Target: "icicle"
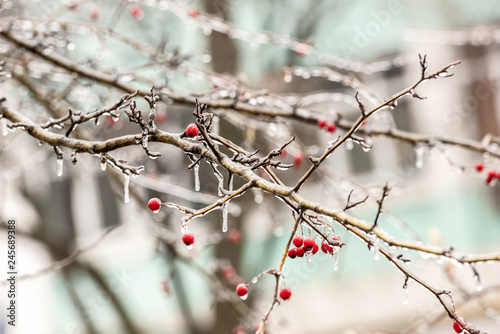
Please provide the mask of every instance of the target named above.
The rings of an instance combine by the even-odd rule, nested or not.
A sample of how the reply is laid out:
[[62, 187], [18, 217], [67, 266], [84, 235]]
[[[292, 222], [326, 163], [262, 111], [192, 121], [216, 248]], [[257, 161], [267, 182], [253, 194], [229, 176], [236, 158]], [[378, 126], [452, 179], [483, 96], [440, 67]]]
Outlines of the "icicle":
[[423, 167], [423, 156], [425, 151], [425, 147], [423, 146], [419, 146], [415, 148], [416, 158], [415, 164], [416, 168], [420, 168], [419, 169]]
[[380, 258], [379, 243], [379, 241], [377, 237], [374, 233], [370, 233], [368, 236], [371, 242], [370, 249], [374, 251], [374, 259], [377, 260]]
[[5, 136], [8, 134], [7, 120], [4, 118], [1, 119], [2, 135]]
[[58, 157], [57, 160], [57, 176], [62, 176], [63, 172], [63, 159], [62, 157]]
[[345, 143], [345, 145], [346, 149], [350, 151], [351, 150], [352, 150], [354, 146], [353, 141], [348, 139]]
[[143, 135], [142, 140], [142, 146], [143, 148], [147, 148], [148, 146], [148, 137], [147, 135]]
[[182, 217], [181, 220], [181, 233], [184, 234], [188, 232], [188, 222], [186, 217]]
[[334, 269], [336, 272], [339, 268], [338, 267], [338, 261], [339, 247], [337, 246], [333, 246], [333, 251], [332, 251], [334, 262]]
[[193, 168], [194, 174], [195, 187], [195, 191], [199, 191], [200, 189], [199, 169], [200, 168], [199, 164], [195, 164]]
[[403, 304], [408, 304], [408, 287], [406, 283], [403, 286]]
[[104, 171], [106, 170], [107, 164], [107, 160], [105, 156], [103, 155], [101, 155], [101, 170]]
[[312, 252], [308, 251], [305, 254], [307, 264], [308, 262], [309, 264], [312, 260]]
[[126, 174], [128, 173], [126, 171], [124, 174], [124, 203], [128, 203], [129, 201], [129, 190], [130, 174]]
[[248, 297], [248, 293], [242, 296], [239, 297], [243, 300], [246, 300]]
[[228, 228], [228, 202], [225, 202], [222, 206], [222, 232], [227, 232]]
[[476, 291], [478, 291], [478, 292], [483, 290], [483, 288], [480, 278], [478, 274], [476, 274], [474, 275], [474, 279], [476, 286]]

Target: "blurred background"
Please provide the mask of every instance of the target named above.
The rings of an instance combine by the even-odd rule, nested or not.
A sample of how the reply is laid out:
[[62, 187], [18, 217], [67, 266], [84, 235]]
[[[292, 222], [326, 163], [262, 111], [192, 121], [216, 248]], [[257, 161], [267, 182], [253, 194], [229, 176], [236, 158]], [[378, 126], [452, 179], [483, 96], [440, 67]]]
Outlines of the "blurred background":
[[[182, 95], [224, 100], [238, 94], [257, 106], [299, 105], [329, 120], [355, 120], [359, 115], [354, 86], [363, 91], [362, 100], [369, 108], [420, 80], [419, 54], [428, 56], [429, 74], [459, 59], [462, 63], [451, 70], [454, 77], [428, 81], [416, 90], [426, 100], [403, 98], [393, 110], [386, 109], [368, 120], [367, 127], [386, 128], [391, 125], [408, 132], [480, 141], [499, 151], [500, 1], [298, 1], [58, 1], [0, 1], [0, 28], [40, 47], [44, 55], [60, 55], [78, 66], [113, 75], [120, 84], [142, 89], [159, 88]], [[15, 218], [18, 236], [18, 322], [16, 328], [6, 325], [6, 285], [0, 286], [0, 333], [148, 333], [253, 333], [272, 300], [275, 279], [267, 275], [251, 286], [247, 301], [235, 299], [234, 286], [278, 265], [294, 221], [285, 204], [261, 191], [251, 191], [229, 204], [229, 232], [222, 234], [220, 210], [189, 223], [197, 241], [190, 251], [180, 242], [180, 213], [166, 206], [156, 215], [146, 207], [150, 197], [198, 209], [217, 200], [217, 180], [208, 164], [200, 163], [201, 191], [195, 192], [195, 176], [184, 153], [168, 145], [149, 144], [163, 156], [150, 160], [138, 146], [112, 153], [132, 165], [145, 165], [145, 171], [130, 180], [130, 202], [124, 203], [124, 176], [109, 167], [103, 172], [99, 156], [78, 155], [78, 164], [71, 164], [71, 152], [65, 150], [61, 177], [53, 148], [34, 139], [24, 132], [3, 130], [0, 139], [0, 199], [2, 276], [7, 270], [5, 221]], [[500, 162], [486, 155], [440, 144], [438, 140], [417, 147], [391, 138], [372, 136], [373, 148], [367, 153], [359, 145], [343, 144], [301, 191], [305, 197], [342, 210], [352, 190], [354, 200], [370, 197], [351, 214], [373, 222], [384, 183], [392, 187], [379, 225], [397, 238], [416, 240], [470, 254], [498, 252], [500, 230], [498, 185], [484, 183], [487, 170], [500, 170]], [[403, 276], [383, 258], [376, 260], [365, 244], [335, 223], [331, 225], [346, 244], [339, 253], [339, 270], [334, 270], [333, 258], [317, 253], [309, 264], [305, 258], [288, 260], [283, 271], [293, 296], [273, 311], [266, 333], [452, 333], [452, 323], [435, 297], [410, 280], [407, 304], [403, 304]], [[24, 49], [0, 35], [1, 91], [10, 105], [40, 124], [65, 114], [68, 107], [85, 112], [113, 105], [124, 93], [115, 87], [73, 74]], [[330, 133], [292, 119], [257, 117], [225, 109], [215, 109], [215, 131], [250, 151], [268, 152], [297, 136], [281, 160], [299, 165], [289, 171], [277, 171], [284, 182], [292, 186], [308, 168], [307, 160], [297, 161], [298, 154], [318, 156], [342, 131]], [[482, 281], [479, 287], [470, 268], [407, 250], [408, 268], [437, 289], [451, 289], [460, 315], [487, 333], [500, 333], [500, 268], [496, 262], [477, 266]], [[193, 119], [193, 107], [179, 104], [161, 96], [156, 123], [161, 130], [180, 134]], [[100, 140], [141, 132], [137, 125], [129, 123], [123, 111], [120, 118], [102, 117], [99, 124], [79, 127], [82, 138]], [[137, 104], [147, 117], [148, 103], [137, 97]], [[479, 174], [473, 166], [482, 161], [486, 170]]]

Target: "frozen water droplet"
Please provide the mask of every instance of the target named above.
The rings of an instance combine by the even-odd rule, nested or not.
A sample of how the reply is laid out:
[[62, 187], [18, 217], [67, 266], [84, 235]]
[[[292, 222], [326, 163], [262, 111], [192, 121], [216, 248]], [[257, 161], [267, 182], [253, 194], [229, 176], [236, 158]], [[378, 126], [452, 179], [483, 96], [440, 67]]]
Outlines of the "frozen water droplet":
[[225, 202], [222, 207], [222, 232], [227, 232], [228, 228], [228, 202]]
[[334, 261], [334, 269], [336, 272], [339, 268], [338, 267], [338, 259], [339, 247], [337, 246], [333, 246], [333, 250], [332, 253]]
[[2, 135], [5, 136], [8, 134], [7, 120], [4, 118], [1, 119]]
[[262, 194], [258, 193], [255, 193], [254, 198], [255, 203], [260, 204], [263, 202], [263, 198]]
[[258, 279], [257, 275], [256, 277], [252, 278], [251, 283], [255, 284], [256, 282], [257, 284]]
[[212, 28], [211, 28], [207, 26], [206, 26], [202, 28], [202, 31], [205, 36], [210, 36], [212, 33]]
[[160, 209], [155, 210], [153, 212], [154, 214], [158, 214], [160, 211]]
[[408, 286], [405, 284], [403, 287], [403, 304], [408, 304]]
[[101, 169], [102, 171], [106, 171], [107, 166], [106, 162], [101, 162]]
[[194, 171], [195, 191], [199, 191], [200, 189], [199, 169], [200, 168], [199, 164], [195, 164], [197, 165], [194, 165], [193, 170]]
[[390, 245], [389, 250], [391, 257], [395, 257], [396, 255], [397, 250], [397, 246], [393, 246], [395, 245], [391, 246]]
[[345, 144], [346, 149], [350, 151], [351, 150], [353, 149], [354, 145], [352, 140], [347, 140]]
[[246, 300], [248, 297], [248, 293], [242, 296], [239, 297], [243, 300]]
[[283, 77], [283, 81], [286, 83], [290, 83], [292, 81], [292, 77], [291, 73], [287, 71], [287, 72], [284, 73]]
[[130, 174], [124, 173], [124, 203], [128, 203], [129, 201], [129, 190]]
[[192, 243], [191, 245], [187, 245], [186, 248], [189, 250], [193, 249], [194, 245]]
[[62, 176], [63, 172], [63, 159], [61, 158], [57, 158], [57, 176]]

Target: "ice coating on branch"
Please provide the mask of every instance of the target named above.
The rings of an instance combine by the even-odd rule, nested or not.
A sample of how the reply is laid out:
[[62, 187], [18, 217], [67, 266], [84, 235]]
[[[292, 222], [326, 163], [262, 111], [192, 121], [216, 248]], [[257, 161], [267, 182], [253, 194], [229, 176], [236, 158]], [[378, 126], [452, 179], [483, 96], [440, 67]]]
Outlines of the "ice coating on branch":
[[480, 278], [478, 274], [475, 274], [474, 277], [474, 279], [476, 287], [476, 291], [482, 291], [483, 289], [483, 288]]
[[143, 148], [147, 148], [148, 146], [148, 137], [147, 135], [143, 135], [142, 140], [142, 146]]
[[182, 217], [181, 220], [181, 233], [184, 234], [188, 232], [188, 221], [186, 217]]
[[374, 251], [374, 259], [377, 260], [380, 258], [380, 254], [379, 243], [378, 237], [373, 233], [370, 233], [368, 236], [370, 241], [371, 241], [370, 249]]
[[195, 191], [199, 191], [200, 190], [200, 186], [199, 169], [200, 168], [199, 164], [195, 164], [193, 168], [194, 175], [195, 187]]
[[124, 203], [128, 203], [129, 201], [129, 190], [130, 174], [124, 173]]
[[228, 202], [225, 202], [222, 206], [222, 232], [227, 232], [228, 228]]
[[59, 156], [56, 161], [57, 161], [57, 176], [62, 176], [63, 172], [63, 158], [59, 158]]

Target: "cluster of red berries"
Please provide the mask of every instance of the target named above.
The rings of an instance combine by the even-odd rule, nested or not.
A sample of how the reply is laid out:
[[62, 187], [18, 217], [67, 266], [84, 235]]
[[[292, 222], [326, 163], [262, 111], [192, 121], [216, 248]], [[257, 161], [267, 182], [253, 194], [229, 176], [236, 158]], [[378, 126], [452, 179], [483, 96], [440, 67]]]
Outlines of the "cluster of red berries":
[[[158, 212], [163, 204], [160, 199], [156, 198], [152, 198], [148, 201], [148, 205], [149, 209], [156, 213]], [[194, 241], [194, 235], [191, 233], [184, 233], [182, 236], [182, 240], [185, 245], [189, 247], [189, 246], [193, 245]]]
[[317, 122], [317, 126], [320, 128], [324, 129], [329, 132], [332, 133], [336, 130], [336, 124], [332, 122], [329, 122], [325, 119], [319, 119]]
[[[236, 288], [236, 291], [239, 296], [245, 300], [248, 295], [248, 285], [244, 283], [240, 283]], [[291, 296], [291, 291], [288, 287], [284, 287], [280, 289], [279, 295], [282, 300], [288, 300]]]
[[[489, 169], [486, 175], [485, 182], [488, 184], [495, 180], [500, 180], [500, 171], [496, 171], [492, 169], [490, 171]], [[484, 169], [484, 164], [481, 162], [480, 162], [475, 165], [476, 172], [482, 172]]]
[[[303, 257], [305, 253], [315, 254], [318, 252], [320, 247], [317, 245], [314, 239], [309, 237], [305, 239], [301, 236], [297, 235], [292, 239], [292, 243], [294, 244], [296, 248], [293, 248], [288, 251], [288, 257], [293, 258], [299, 257]], [[325, 253], [333, 254], [335, 248], [329, 244], [326, 240], [323, 240], [321, 244], [321, 250]], [[340, 238], [337, 236], [335, 236], [330, 239], [335, 243], [340, 244]]]

